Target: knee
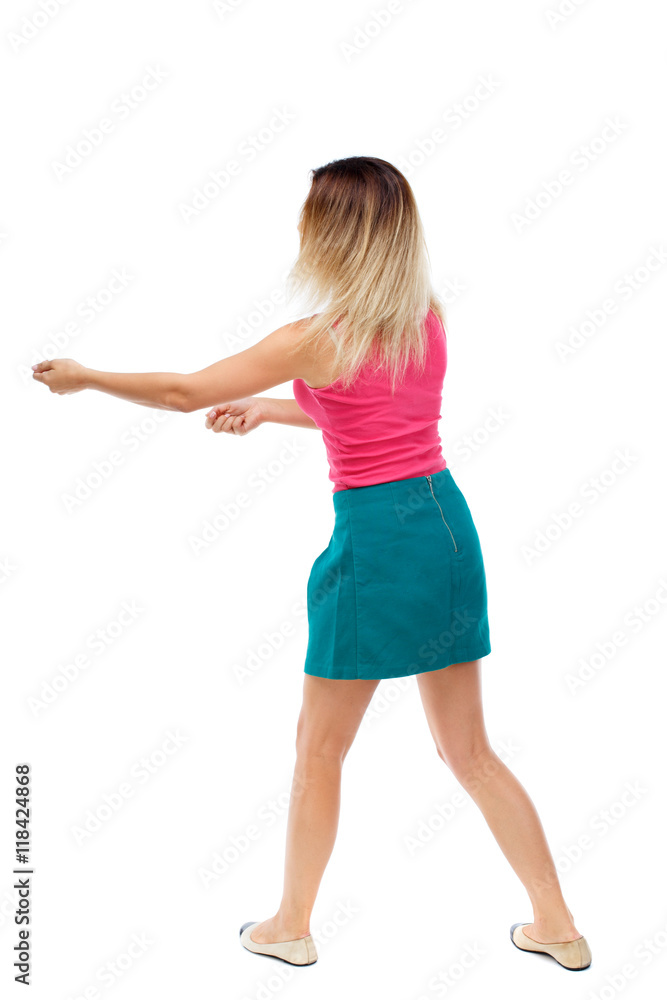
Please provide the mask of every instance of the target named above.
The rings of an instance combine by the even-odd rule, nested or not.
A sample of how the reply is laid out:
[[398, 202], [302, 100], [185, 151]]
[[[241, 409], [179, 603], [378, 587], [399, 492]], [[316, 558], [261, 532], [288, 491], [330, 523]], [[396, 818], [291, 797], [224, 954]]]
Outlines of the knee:
[[297, 763], [303, 768], [322, 765], [334, 765], [341, 766], [347, 754], [349, 747], [344, 741], [333, 738], [326, 738], [316, 733], [306, 732], [298, 732], [296, 740], [296, 747]]
[[474, 785], [489, 779], [497, 773], [501, 763], [500, 759], [485, 739], [480, 742], [453, 747], [437, 745], [437, 751], [438, 755], [448, 767], [463, 787]]

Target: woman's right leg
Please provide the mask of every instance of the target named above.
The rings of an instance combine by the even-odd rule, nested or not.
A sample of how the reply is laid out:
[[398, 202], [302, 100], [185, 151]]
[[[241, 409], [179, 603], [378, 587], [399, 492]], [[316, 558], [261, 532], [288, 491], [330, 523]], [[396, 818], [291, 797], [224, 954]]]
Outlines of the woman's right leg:
[[481, 659], [453, 664], [441, 669], [417, 675], [419, 689], [429, 728], [439, 755], [478, 806], [505, 856], [526, 889], [532, 904], [534, 921], [522, 928], [529, 938], [544, 943], [571, 941], [581, 937], [563, 897], [556, 869], [538, 813], [525, 788], [491, 748], [484, 724], [481, 690]]
[[277, 914], [254, 927], [250, 936], [257, 944], [294, 940], [308, 935], [310, 918], [322, 877], [334, 846], [338, 826], [342, 766], [379, 680], [353, 679], [330, 679], [304, 674], [303, 702], [297, 726], [296, 759], [287, 825], [283, 895]]

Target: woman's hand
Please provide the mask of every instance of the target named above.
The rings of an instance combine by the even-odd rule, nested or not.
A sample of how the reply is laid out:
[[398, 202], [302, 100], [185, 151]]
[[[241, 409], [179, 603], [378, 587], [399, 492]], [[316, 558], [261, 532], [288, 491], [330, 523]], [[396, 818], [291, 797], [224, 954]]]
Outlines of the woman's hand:
[[72, 359], [67, 358], [44, 361], [32, 366], [34, 379], [46, 385], [52, 393], [63, 394], [69, 394], [80, 391], [88, 387], [88, 369]]
[[217, 433], [222, 431], [238, 435], [244, 435], [261, 424], [265, 420], [264, 399], [256, 397], [247, 397], [230, 402], [220, 404], [214, 407], [207, 413], [205, 426]]

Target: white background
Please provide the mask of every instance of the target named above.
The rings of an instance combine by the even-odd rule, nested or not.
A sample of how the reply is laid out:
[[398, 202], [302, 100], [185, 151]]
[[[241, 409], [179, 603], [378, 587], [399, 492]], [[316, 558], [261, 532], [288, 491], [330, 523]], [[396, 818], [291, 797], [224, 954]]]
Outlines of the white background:
[[[664, 519], [665, 59], [658, 3], [565, 2], [559, 21], [556, 2], [354, 4], [239, 0], [234, 4], [72, 0], [66, 5], [9, 0], [3, 5], [1, 274], [5, 362], [2, 367], [4, 470], [0, 605], [4, 624], [2, 841], [0, 955], [3, 981], [13, 978], [13, 775], [16, 762], [33, 768], [33, 995], [40, 998], [177, 996], [365, 998], [481, 997], [508, 985], [516, 997], [653, 997], [667, 970], [667, 912], [664, 905], [664, 628], [667, 576]], [[312, 562], [329, 541], [334, 513], [323, 443], [319, 432], [267, 424], [243, 439], [204, 430], [204, 413], [158, 413], [97, 392], [58, 397], [31, 379], [30, 364], [55, 355], [111, 371], [194, 371], [253, 343], [297, 315], [276, 302], [298, 247], [297, 218], [314, 166], [348, 155], [378, 155], [404, 168], [417, 198], [427, 235], [434, 285], [447, 298], [449, 360], [440, 425], [444, 454], [476, 520], [487, 571], [492, 654], [483, 661], [486, 720], [492, 743], [525, 785], [540, 813], [577, 926], [591, 944], [594, 964], [576, 980], [550, 959], [522, 954], [509, 943], [510, 923], [533, 920], [528, 897], [469, 798], [443, 823], [435, 807], [460, 800], [458, 784], [435, 754], [414, 681], [382, 682], [345, 765], [339, 837], [312, 916], [321, 960], [305, 970], [248, 953], [238, 944], [239, 925], [273, 915], [281, 894], [286, 812], [306, 650], [305, 587]], [[243, 165], [225, 188], [209, 187], [203, 208], [187, 222], [182, 207], [232, 158]], [[107, 116], [114, 129], [59, 178], [56, 166]], [[164, 77], [123, 116], [116, 109], [152, 69]], [[293, 117], [280, 133], [265, 133], [276, 108]], [[465, 950], [478, 956], [448, 991], [441, 976], [458, 977]], [[102, 806], [124, 783], [133, 793], [114, 810]], [[242, 152], [251, 135], [267, 140], [252, 161]], [[217, 855], [229, 859], [226, 871], [203, 883]], [[218, 527], [198, 552], [192, 544], [217, 517]], [[104, 819], [82, 839], [77, 833], [97, 810]], [[575, 502], [581, 514], [563, 528], [555, 524]], [[183, 741], [168, 755], [159, 750], [171, 731]], [[262, 657], [244, 679], [237, 670], [253, 653]], [[98, 309], [90, 322], [80, 306], [91, 295]], [[243, 492], [250, 503], [221, 525]], [[128, 960], [133, 935], [150, 943]], [[107, 638], [98, 653], [90, 645], [98, 628]], [[274, 651], [265, 637], [291, 631]], [[578, 347], [558, 352], [583, 325]], [[567, 168], [572, 182], [558, 191], [556, 179]], [[267, 394], [291, 396], [289, 383]]]

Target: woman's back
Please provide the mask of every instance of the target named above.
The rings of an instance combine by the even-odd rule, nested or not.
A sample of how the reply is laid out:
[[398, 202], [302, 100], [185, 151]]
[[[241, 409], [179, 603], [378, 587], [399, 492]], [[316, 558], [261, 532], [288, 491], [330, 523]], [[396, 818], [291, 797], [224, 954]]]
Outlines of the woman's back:
[[366, 362], [349, 387], [343, 391], [339, 379], [321, 388], [312, 388], [301, 378], [293, 380], [294, 396], [301, 409], [311, 417], [322, 431], [330, 468], [329, 477], [334, 484], [331, 492], [435, 473], [446, 468], [438, 428], [441, 413], [442, 391], [447, 364], [446, 334], [440, 318], [431, 310], [425, 321], [427, 337], [425, 363], [422, 371], [411, 361], [392, 396], [389, 372], [372, 373], [372, 362]]

